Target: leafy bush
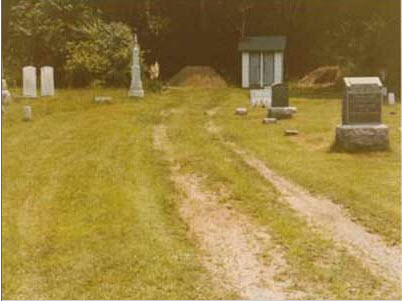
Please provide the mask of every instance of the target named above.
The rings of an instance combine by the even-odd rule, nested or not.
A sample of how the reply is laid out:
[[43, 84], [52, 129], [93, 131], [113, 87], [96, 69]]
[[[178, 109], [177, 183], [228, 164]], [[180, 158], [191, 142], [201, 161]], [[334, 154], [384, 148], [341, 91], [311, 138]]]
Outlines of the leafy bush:
[[69, 84], [76, 86], [85, 86], [90, 84], [95, 80], [103, 82], [112, 85], [125, 85], [129, 84], [130, 74], [129, 64], [130, 66], [133, 43], [133, 37], [130, 28], [121, 23], [114, 23], [106, 24], [102, 20], [91, 26], [85, 28], [86, 38], [80, 41], [67, 43], [67, 60], [65, 68]]

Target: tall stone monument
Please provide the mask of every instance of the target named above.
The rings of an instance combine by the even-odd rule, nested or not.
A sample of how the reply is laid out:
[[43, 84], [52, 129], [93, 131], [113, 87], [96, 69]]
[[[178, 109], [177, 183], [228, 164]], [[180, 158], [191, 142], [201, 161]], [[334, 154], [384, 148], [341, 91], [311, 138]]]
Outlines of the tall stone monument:
[[382, 107], [382, 83], [378, 77], [344, 77], [345, 88], [345, 92], [342, 104], [342, 124], [336, 128], [336, 145], [342, 149], [349, 151], [360, 150], [383, 150], [387, 149], [389, 145], [388, 134], [388, 127], [382, 123], [381, 109]]
[[131, 84], [130, 89], [128, 95], [131, 97], [140, 97], [140, 98], [144, 97], [144, 91], [142, 85], [141, 75], [140, 60], [140, 47], [138, 43], [137, 36], [136, 34], [134, 37], [134, 42], [133, 55], [131, 73]]
[[37, 93], [36, 88], [37, 90], [36, 81], [36, 68], [32, 66], [27, 66], [23, 68], [23, 93], [22, 93], [24, 97], [36, 98], [37, 97]]
[[54, 96], [54, 71], [53, 67], [47, 66], [45, 66], [40, 69], [41, 73], [41, 96]]

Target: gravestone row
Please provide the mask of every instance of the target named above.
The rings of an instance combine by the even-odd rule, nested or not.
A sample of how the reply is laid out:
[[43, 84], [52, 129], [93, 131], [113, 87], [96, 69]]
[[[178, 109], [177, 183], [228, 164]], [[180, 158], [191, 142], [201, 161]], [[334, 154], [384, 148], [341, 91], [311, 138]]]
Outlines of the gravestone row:
[[[27, 66], [22, 69], [23, 75], [23, 89], [22, 94], [24, 97], [35, 98], [37, 97], [37, 81], [36, 68], [32, 66]], [[49, 66], [45, 66], [40, 69], [41, 75], [41, 96], [54, 96], [55, 92], [54, 85], [54, 68]]]

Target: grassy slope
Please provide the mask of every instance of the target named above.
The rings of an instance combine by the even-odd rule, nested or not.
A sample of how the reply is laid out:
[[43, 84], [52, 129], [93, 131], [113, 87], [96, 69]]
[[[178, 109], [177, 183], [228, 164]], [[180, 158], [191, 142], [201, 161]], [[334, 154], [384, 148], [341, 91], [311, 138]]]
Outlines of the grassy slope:
[[[327, 99], [319, 99], [319, 95], [314, 97], [304, 98], [300, 96], [291, 99], [291, 105], [298, 107], [298, 112], [293, 119], [280, 121], [278, 124], [266, 126], [261, 123], [262, 119], [266, 113], [263, 108], [251, 109], [248, 117], [240, 118], [232, 114], [237, 106], [248, 106], [247, 92], [239, 90], [226, 90], [219, 96], [222, 101], [218, 104], [221, 108], [215, 118], [218, 125], [223, 127], [225, 138], [236, 142], [252, 151], [261, 159], [281, 174], [299, 183], [311, 191], [327, 196], [346, 207], [354, 219], [358, 220], [371, 230], [382, 235], [392, 244], [400, 242], [401, 226], [400, 209], [400, 129], [400, 104], [394, 107], [384, 106], [383, 120], [390, 128], [391, 151], [361, 154], [333, 153], [329, 151], [335, 135], [335, 128], [340, 122], [340, 100], [331, 98]], [[300, 133], [298, 137], [287, 137], [283, 135], [284, 129], [298, 129]], [[389, 111], [396, 111], [397, 115], [390, 115]]]
[[152, 147], [152, 125], [159, 121], [159, 109], [171, 103], [151, 97], [147, 102], [136, 103], [124, 101], [126, 91], [103, 91], [119, 100], [116, 105], [91, 105], [92, 91], [64, 91], [55, 99], [32, 101], [34, 121], [30, 123], [20, 122], [23, 101], [13, 104], [8, 108], [6, 124], [3, 129], [3, 296], [7, 299], [126, 299], [229, 298], [233, 295], [214, 291], [206, 273], [198, 262], [196, 249], [186, 236], [186, 227], [178, 216], [175, 205], [177, 195], [169, 178], [168, 170], [164, 162]]

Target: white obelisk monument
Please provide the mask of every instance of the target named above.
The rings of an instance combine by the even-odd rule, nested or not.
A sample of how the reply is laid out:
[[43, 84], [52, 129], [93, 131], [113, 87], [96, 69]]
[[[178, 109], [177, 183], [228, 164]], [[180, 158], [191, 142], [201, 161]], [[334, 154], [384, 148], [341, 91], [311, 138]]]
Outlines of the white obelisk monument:
[[144, 96], [144, 91], [142, 85], [141, 75], [140, 60], [140, 47], [138, 43], [137, 37], [136, 33], [134, 37], [133, 59], [131, 71], [131, 84], [130, 88], [129, 93], [128, 93], [130, 97], [138, 97], [143, 98]]

